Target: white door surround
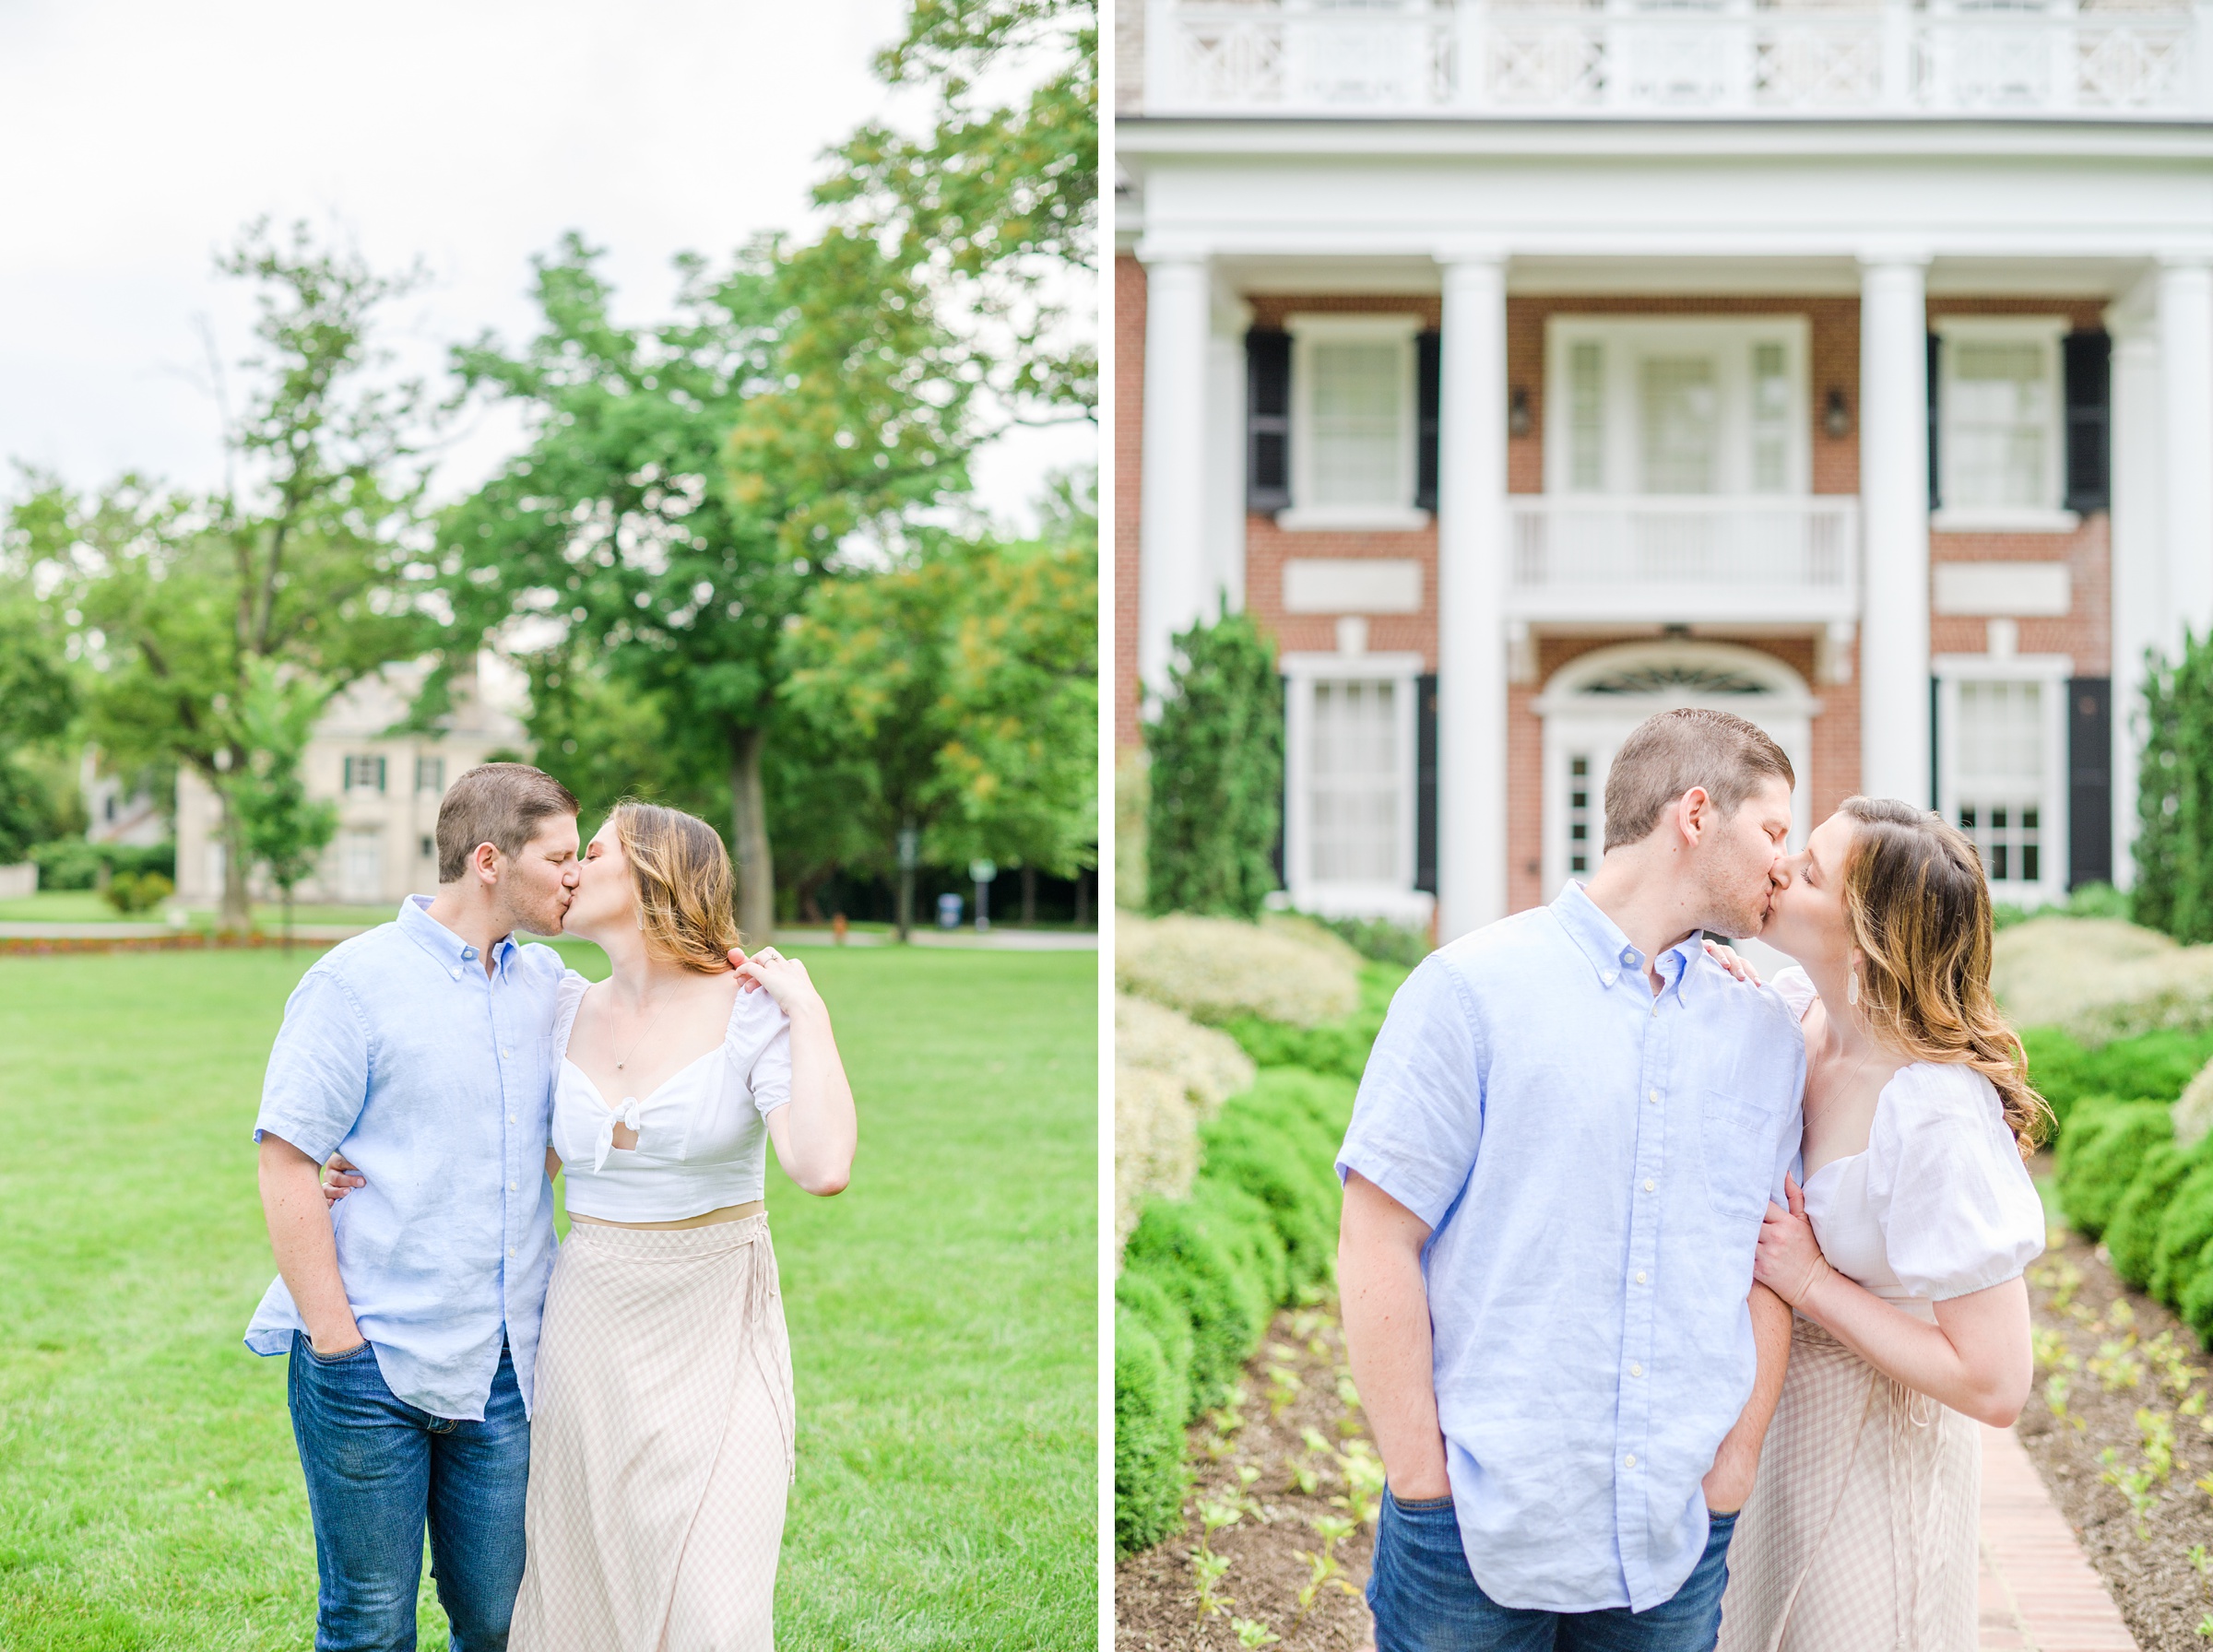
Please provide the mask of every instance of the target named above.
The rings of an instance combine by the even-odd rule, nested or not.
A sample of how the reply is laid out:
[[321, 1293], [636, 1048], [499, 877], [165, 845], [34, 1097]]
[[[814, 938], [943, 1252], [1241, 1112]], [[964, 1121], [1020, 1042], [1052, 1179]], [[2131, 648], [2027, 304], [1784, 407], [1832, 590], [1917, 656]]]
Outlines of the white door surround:
[[[1780, 744], [1794, 769], [1792, 844], [1801, 847], [1810, 828], [1811, 721], [1822, 707], [1797, 672], [1771, 655], [1741, 645], [1698, 641], [1660, 640], [1612, 645], [1580, 655], [1556, 672], [1532, 707], [1543, 720], [1543, 895], [1548, 901], [1570, 876], [1586, 877], [1596, 867], [1604, 839], [1603, 799], [1607, 772], [1622, 741], [1645, 719], [1661, 711], [1693, 705], [1731, 712], [1758, 726]], [[1580, 871], [1571, 869], [1570, 832], [1579, 820], [1587, 829], [1588, 862]], [[1588, 800], [1579, 812], [1572, 802], [1579, 790]]]

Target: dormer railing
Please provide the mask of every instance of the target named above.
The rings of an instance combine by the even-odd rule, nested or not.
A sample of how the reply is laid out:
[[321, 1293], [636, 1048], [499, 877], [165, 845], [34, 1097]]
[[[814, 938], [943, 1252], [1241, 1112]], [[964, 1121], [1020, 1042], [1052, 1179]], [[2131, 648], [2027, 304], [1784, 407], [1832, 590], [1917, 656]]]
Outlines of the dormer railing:
[[2213, 5], [2064, 0], [1609, 0], [1331, 4], [1327, 0], [1149, 0], [1145, 62], [1144, 111], [1152, 115], [1407, 116], [1951, 116], [2200, 118], [2213, 116], [2213, 92], [2201, 41]]

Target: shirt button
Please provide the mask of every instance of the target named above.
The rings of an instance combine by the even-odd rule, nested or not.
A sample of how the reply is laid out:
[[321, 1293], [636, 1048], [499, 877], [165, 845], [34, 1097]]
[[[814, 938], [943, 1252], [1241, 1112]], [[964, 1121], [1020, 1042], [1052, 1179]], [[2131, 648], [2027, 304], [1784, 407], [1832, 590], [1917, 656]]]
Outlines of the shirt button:
[[516, 1115], [510, 1114], [508, 1116], [508, 1121], [511, 1125], [516, 1122]]
[[509, 1191], [515, 1191], [517, 1186], [516, 1183], [510, 1181], [509, 1187]]
[[1660, 1101], [1660, 1095], [1656, 1089], [1650, 1092], [1648, 1099], [1652, 1104], [1658, 1104]]
[[512, 1049], [503, 1049], [501, 1053], [503, 1056], [511, 1058], [513, 1054]]
[[[1630, 1368], [1630, 1375], [1634, 1377], [1641, 1377], [1642, 1372], [1641, 1363], [1633, 1362]], [[510, 1255], [514, 1254], [511, 1250]]]
[[1649, 1193], [1654, 1191], [1655, 1187], [1655, 1183], [1653, 1179], [1647, 1178], [1643, 1185], [1644, 1190]]
[[1632, 1470], [1636, 1466], [1637, 1460], [1634, 1454], [1629, 1454], [1625, 1457], [1625, 1467]]
[[450, 971], [453, 978], [459, 978], [463, 973], [461, 966], [456, 966]]
[[513, 1247], [508, 1247], [507, 1256], [511, 1258], [516, 1255], [516, 1250]]
[[1636, 1282], [1641, 1285], [1647, 1282], [1647, 1275], [1645, 1270], [1639, 1270], [1635, 1276]]

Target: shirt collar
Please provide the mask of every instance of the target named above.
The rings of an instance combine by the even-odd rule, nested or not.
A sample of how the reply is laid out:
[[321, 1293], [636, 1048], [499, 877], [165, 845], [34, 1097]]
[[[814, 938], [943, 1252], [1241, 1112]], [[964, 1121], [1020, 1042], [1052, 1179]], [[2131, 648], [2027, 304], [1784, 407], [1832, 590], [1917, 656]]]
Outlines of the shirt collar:
[[[1639, 976], [1646, 961], [1620, 929], [1590, 898], [1581, 883], [1570, 879], [1549, 909], [1597, 973], [1601, 985], [1611, 989], [1624, 975]], [[1704, 951], [1701, 937], [1695, 933], [1661, 955], [1657, 967], [1667, 985], [1661, 990], [1674, 989], [1680, 1003], [1684, 1000], [1684, 990]], [[1667, 960], [1676, 960], [1672, 971]]]
[[[458, 979], [468, 966], [482, 968], [477, 948], [429, 914], [431, 898], [413, 893], [404, 900], [396, 918], [402, 931], [431, 955], [454, 977]], [[503, 974], [515, 950], [511, 935], [493, 944], [492, 952], [496, 967]]]

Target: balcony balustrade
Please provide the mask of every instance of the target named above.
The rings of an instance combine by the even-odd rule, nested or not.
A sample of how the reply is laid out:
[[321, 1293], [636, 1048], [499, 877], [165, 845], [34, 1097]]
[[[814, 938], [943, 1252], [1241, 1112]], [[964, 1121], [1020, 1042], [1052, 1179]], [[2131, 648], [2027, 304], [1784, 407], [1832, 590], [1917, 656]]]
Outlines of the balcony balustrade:
[[2213, 114], [2213, 78], [2203, 44], [2207, 0], [1435, 0], [1434, 4], [1310, 0], [1149, 0], [1145, 110], [1152, 115], [1533, 116], [1858, 115], [2204, 118]]
[[1508, 500], [1509, 556], [1505, 609], [1511, 618], [1540, 621], [1823, 622], [1856, 620], [1858, 608], [1859, 503], [1854, 496], [1750, 497], [1515, 495]]

